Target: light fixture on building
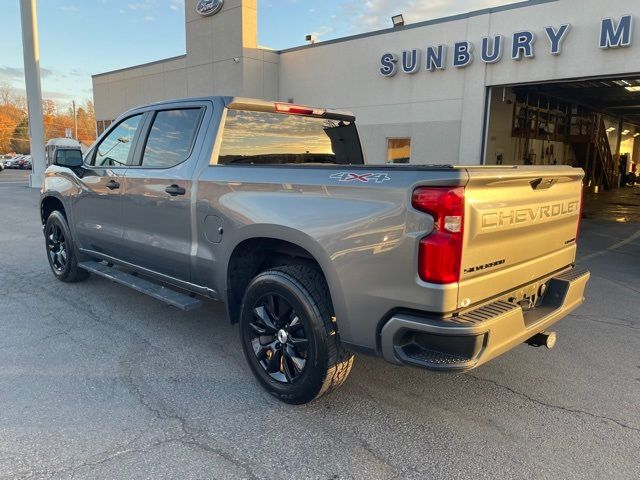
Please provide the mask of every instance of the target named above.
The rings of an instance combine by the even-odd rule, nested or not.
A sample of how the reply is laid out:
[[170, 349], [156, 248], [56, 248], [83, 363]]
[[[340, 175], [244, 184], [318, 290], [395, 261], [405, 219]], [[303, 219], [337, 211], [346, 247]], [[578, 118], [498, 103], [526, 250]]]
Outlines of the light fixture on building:
[[630, 92], [640, 92], [640, 86], [629, 86], [625, 87], [625, 89]]
[[616, 130], [616, 128], [614, 127], [611, 127], [607, 128], [606, 132], [609, 133], [610, 133]]
[[394, 28], [401, 27], [405, 25], [405, 21], [403, 16], [404, 15], [400, 14], [399, 15], [395, 15], [391, 17], [393, 24]]
[[307, 35], [306, 35], [305, 39], [308, 43], [313, 44], [315, 44], [317, 39], [316, 39], [315, 35], [311, 34]]
[[626, 136], [627, 135], [630, 133], [630, 130], [626, 129], [622, 131], [622, 135]]

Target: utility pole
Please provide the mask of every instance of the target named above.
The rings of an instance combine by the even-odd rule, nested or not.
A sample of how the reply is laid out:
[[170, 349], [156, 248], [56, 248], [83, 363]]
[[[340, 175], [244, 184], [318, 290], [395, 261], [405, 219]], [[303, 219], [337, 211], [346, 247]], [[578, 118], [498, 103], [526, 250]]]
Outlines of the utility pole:
[[39, 188], [44, 180], [45, 160], [45, 143], [40, 72], [39, 43], [38, 36], [36, 0], [20, 0], [24, 64], [25, 77], [29, 119], [29, 126], [30, 148], [32, 159], [32, 171], [29, 182], [31, 188]]
[[77, 121], [76, 104], [75, 100], [73, 100], [72, 103], [73, 110], [74, 128], [74, 133], [75, 135], [74, 137], [77, 141], [78, 139], [78, 125]]

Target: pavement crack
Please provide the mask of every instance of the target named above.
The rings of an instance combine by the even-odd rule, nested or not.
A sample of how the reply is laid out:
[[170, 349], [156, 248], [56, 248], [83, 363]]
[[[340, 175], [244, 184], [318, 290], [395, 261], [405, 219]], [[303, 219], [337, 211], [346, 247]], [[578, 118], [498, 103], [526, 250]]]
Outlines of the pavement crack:
[[640, 290], [637, 289], [627, 284], [599, 274], [594, 274], [592, 271], [592, 275], [595, 277], [600, 278], [609, 282], [613, 283], [618, 286], [626, 289], [636, 293], [640, 293]]
[[640, 326], [633, 323], [630, 323], [626, 320], [620, 318], [614, 317], [609, 317], [613, 320], [617, 320], [626, 323], [617, 323], [612, 321], [608, 321], [604, 320], [599, 317], [590, 315], [578, 314], [570, 314], [570, 316], [582, 319], [583, 320], [620, 327], [627, 328], [634, 330], [640, 330]]
[[635, 432], [640, 433], [640, 428], [638, 428], [615, 419], [583, 410], [549, 403], [536, 399], [524, 393], [502, 384], [490, 379], [483, 378], [472, 374], [467, 373], [466, 376], [475, 379], [476, 381], [489, 383], [497, 387], [508, 391], [513, 394], [525, 399], [531, 402], [547, 408], [555, 409], [569, 413], [584, 415], [592, 418], [611, 422], [625, 429]]
[[215, 455], [234, 465], [245, 473], [245, 477], [254, 480], [259, 478], [249, 463], [235, 457], [221, 448], [212, 445], [208, 440], [214, 440], [204, 431], [191, 426], [186, 418], [177, 414], [169, 411], [161, 405], [155, 405], [149, 400], [141, 387], [134, 379], [134, 367], [138, 365], [132, 361], [136, 358], [140, 361], [147, 357], [153, 347], [146, 339], [139, 348], [121, 361], [119, 377], [129, 391], [138, 401], [153, 417], [162, 422], [176, 422], [178, 426], [178, 434], [165, 439], [162, 443], [177, 442], [185, 446], [195, 448], [201, 451]]

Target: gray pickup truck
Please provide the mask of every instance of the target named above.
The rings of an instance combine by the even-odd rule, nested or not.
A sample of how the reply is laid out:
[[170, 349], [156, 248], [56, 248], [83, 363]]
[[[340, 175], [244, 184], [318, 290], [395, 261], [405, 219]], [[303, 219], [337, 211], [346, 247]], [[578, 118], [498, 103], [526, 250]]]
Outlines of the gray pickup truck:
[[82, 158], [63, 158], [47, 169], [41, 195], [41, 215], [48, 257], [53, 274], [63, 282], [79, 281], [93, 273], [145, 293], [183, 310], [194, 310], [206, 299], [225, 301], [230, 321], [240, 324], [240, 340], [250, 368], [263, 387], [282, 401], [296, 404], [309, 402], [343, 383], [351, 370], [354, 352], [380, 356], [392, 363], [449, 372], [473, 369], [520, 344], [553, 347], [556, 335], [547, 328], [581, 305], [589, 273], [575, 264], [580, 215], [583, 171], [568, 167], [367, 166], [352, 113], [241, 98], [213, 97], [165, 102], [137, 108], [122, 115]]

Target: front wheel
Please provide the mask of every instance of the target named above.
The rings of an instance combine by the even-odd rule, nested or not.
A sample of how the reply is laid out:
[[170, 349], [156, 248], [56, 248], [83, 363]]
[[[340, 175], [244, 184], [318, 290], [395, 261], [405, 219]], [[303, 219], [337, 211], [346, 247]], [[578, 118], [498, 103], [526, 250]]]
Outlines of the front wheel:
[[332, 312], [329, 292], [324, 278], [318, 270], [304, 265], [296, 265], [277, 268], [261, 273], [250, 283], [245, 294], [240, 315], [240, 332], [244, 352], [252, 371], [264, 388], [281, 401], [292, 404], [305, 404], [343, 384], [350, 372], [355, 357], [340, 345], [335, 322]]
[[55, 211], [51, 213], [46, 222], [45, 229], [45, 238], [47, 255], [51, 269], [56, 278], [61, 281], [70, 283], [80, 281], [86, 279], [89, 275], [87, 271], [78, 267], [77, 253], [73, 241], [65, 216], [59, 211]]

